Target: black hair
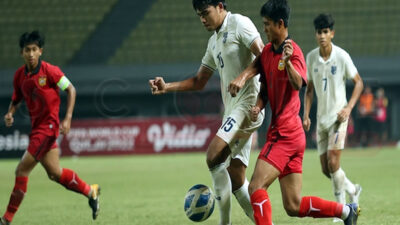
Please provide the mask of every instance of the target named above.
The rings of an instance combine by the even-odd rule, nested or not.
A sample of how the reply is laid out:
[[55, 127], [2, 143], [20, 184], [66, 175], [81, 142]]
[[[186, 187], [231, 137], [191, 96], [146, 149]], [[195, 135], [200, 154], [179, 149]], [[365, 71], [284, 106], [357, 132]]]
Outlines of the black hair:
[[331, 14], [323, 13], [321, 14], [319, 14], [314, 20], [314, 24], [315, 30], [321, 30], [325, 28], [330, 28], [328, 29], [333, 30], [334, 24], [335, 22]]
[[225, 11], [227, 9], [226, 6], [225, 0], [192, 0], [192, 3], [194, 10], [198, 10], [201, 11], [208, 7], [209, 6], [216, 6], [220, 3], [222, 3], [224, 7]]
[[287, 0], [268, 0], [262, 7], [260, 13], [261, 17], [267, 17], [271, 19], [275, 22], [277, 22], [281, 19], [283, 20], [285, 28], [286, 27], [288, 27], [289, 23], [290, 12], [290, 8], [288, 4]]
[[45, 40], [44, 36], [38, 31], [36, 30], [30, 33], [28, 32], [23, 33], [20, 37], [19, 41], [19, 45], [22, 50], [26, 45], [31, 44], [37, 44], [39, 48], [42, 48], [44, 46]]

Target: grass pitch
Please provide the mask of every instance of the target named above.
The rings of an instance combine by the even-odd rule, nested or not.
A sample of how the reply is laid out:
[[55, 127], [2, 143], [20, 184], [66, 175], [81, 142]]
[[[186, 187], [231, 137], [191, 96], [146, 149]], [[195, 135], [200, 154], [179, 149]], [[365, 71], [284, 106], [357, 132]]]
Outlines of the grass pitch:
[[[86, 225], [90, 224], [107, 225], [174, 225], [195, 224], [186, 218], [183, 209], [183, 199], [188, 189], [193, 185], [199, 183], [211, 186], [211, 179], [206, 166], [204, 153], [180, 154], [149, 156], [97, 157], [65, 158], [61, 159], [61, 165], [76, 171], [82, 179], [90, 183], [98, 183], [102, 186], [101, 201], [101, 211], [97, 220], [92, 222], [90, 210], [85, 197], [66, 190], [61, 186], [49, 180], [45, 172], [41, 166], [37, 166], [29, 178], [28, 190], [24, 200], [14, 220], [12, 225]], [[347, 150], [342, 154], [342, 166], [351, 180], [362, 185], [363, 189], [360, 200], [362, 212], [358, 225], [393, 225], [400, 224], [400, 150], [392, 148], [383, 149]], [[303, 195], [314, 195], [333, 200], [332, 186], [330, 181], [322, 175], [319, 163], [319, 157], [316, 151], [307, 151], [304, 158]], [[332, 219], [292, 218], [288, 217], [283, 209], [278, 182], [274, 182], [269, 191], [273, 209], [273, 220], [276, 225], [301, 224], [333, 224]], [[14, 170], [19, 160], [0, 160], [0, 216], [5, 211], [14, 182]], [[232, 220], [235, 225], [251, 224], [233, 197]], [[208, 225], [218, 225], [219, 212], [217, 206], [212, 216], [201, 224]], [[258, 152], [253, 151], [247, 177], [250, 178]]]

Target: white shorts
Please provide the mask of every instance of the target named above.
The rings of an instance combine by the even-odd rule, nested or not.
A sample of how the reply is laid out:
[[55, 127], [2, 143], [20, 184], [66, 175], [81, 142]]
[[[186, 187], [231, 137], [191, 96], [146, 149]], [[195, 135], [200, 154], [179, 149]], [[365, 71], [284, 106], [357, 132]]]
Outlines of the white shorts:
[[219, 129], [216, 135], [222, 139], [228, 144], [231, 151], [231, 154], [226, 164], [228, 166], [231, 159], [238, 159], [242, 161], [246, 166], [248, 166], [250, 155], [252, 140], [252, 135], [254, 131], [258, 129], [261, 125], [263, 121], [264, 117], [264, 110], [260, 112], [258, 119], [256, 122], [251, 121], [248, 109], [235, 108], [230, 114], [224, 116], [223, 120], [222, 125]]
[[318, 151], [320, 155], [324, 154], [325, 153], [329, 150], [340, 150], [344, 149], [345, 141], [347, 132], [348, 120], [344, 121], [346, 122], [341, 123], [337, 122], [327, 129], [321, 131], [317, 130], [317, 139]]

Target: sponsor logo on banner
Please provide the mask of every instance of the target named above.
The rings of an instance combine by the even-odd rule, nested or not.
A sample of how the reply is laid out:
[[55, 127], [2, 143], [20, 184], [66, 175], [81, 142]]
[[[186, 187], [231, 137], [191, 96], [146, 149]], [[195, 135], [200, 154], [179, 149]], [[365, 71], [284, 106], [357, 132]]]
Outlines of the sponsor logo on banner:
[[220, 125], [220, 117], [203, 117], [180, 118], [157, 118], [135, 119], [105, 120], [87, 120], [73, 121], [70, 132], [61, 138], [60, 147], [63, 155], [99, 155], [122, 154], [146, 154], [178, 152], [205, 151], [212, 138], [212, 134], [216, 133]]
[[0, 151], [24, 151], [27, 149], [29, 142], [29, 136], [26, 134], [21, 134], [19, 130], [13, 130], [15, 131], [11, 134], [7, 134], [7, 135], [0, 134]]
[[69, 143], [68, 147], [73, 153], [78, 154], [82, 152], [87, 152], [116, 151], [114, 150], [123, 151], [130, 151], [134, 149], [136, 136], [139, 136], [140, 128], [136, 126], [129, 126], [125, 127], [97, 127], [75, 128], [71, 129], [67, 136]]
[[185, 124], [180, 130], [176, 126], [166, 122], [161, 125], [155, 124], [150, 126], [147, 132], [147, 138], [149, 142], [153, 144], [153, 148], [155, 152], [161, 152], [165, 148], [169, 149], [200, 148], [204, 148], [207, 140], [210, 137], [211, 131], [209, 128], [199, 129], [193, 124]]

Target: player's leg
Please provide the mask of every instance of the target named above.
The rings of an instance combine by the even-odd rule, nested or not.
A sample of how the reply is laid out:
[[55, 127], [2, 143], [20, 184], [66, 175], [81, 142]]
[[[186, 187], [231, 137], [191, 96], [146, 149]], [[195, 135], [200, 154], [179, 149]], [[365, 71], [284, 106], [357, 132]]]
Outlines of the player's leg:
[[[243, 142], [242, 138], [240, 137], [240, 127], [246, 118], [246, 113], [239, 107], [226, 115], [225, 114], [222, 125], [208, 147], [207, 154], [207, 164], [210, 170], [213, 181], [214, 189], [219, 207], [221, 219], [220, 224], [224, 225], [226, 224], [230, 224], [231, 200], [232, 186], [230, 176], [228, 172], [226, 162], [228, 157], [232, 154], [231, 147], [237, 146], [242, 146]], [[237, 182], [236, 186], [242, 186], [243, 182], [240, 177], [233, 182]]]
[[346, 177], [344, 172], [340, 167], [340, 162], [341, 150], [329, 150], [327, 156], [328, 166], [332, 182], [334, 194], [337, 202], [344, 204], [345, 204], [346, 200], [345, 195], [345, 177]]
[[6, 211], [2, 218], [2, 223], [7, 224], [11, 222], [21, 203], [24, 197], [27, 190], [28, 177], [30, 173], [33, 169], [36, 166], [37, 162], [33, 156], [27, 151], [26, 151], [22, 157], [15, 171], [15, 182]]
[[219, 137], [215, 136], [211, 142], [207, 150], [207, 164], [210, 171], [213, 182], [213, 185], [220, 212], [220, 225], [227, 225], [231, 223], [230, 219], [231, 207], [231, 192], [232, 192], [230, 176], [226, 168], [225, 162], [230, 154], [230, 150], [228, 144]]
[[272, 210], [270, 201], [267, 190], [268, 188], [279, 175], [281, 172], [268, 162], [264, 160], [259, 158], [256, 163], [249, 187], [249, 193], [251, 197], [251, 201], [253, 209], [255, 222], [258, 225], [272, 225]]
[[330, 179], [330, 172], [328, 166], [327, 149], [328, 151], [328, 139], [329, 141], [328, 131], [324, 130], [318, 130], [317, 133], [317, 146], [318, 152], [320, 156], [320, 161], [322, 173], [328, 178]]
[[284, 168], [280, 177], [280, 183], [283, 201], [285, 210], [290, 216], [322, 218], [331, 217], [343, 218], [346, 225], [351, 225], [356, 223], [358, 217], [359, 209], [358, 205], [344, 205], [337, 202], [330, 201], [314, 196], [309, 196], [301, 197], [302, 179], [302, 164], [305, 146], [305, 138], [298, 136], [285, 143], [286, 151], [289, 151], [294, 148], [297, 149], [296, 153], [291, 155], [290, 159]]
[[232, 185], [232, 192], [235, 196], [239, 204], [249, 218], [254, 222], [253, 211], [250, 201], [250, 196], [248, 190], [249, 183], [246, 177], [245, 173], [247, 166], [240, 159], [236, 158], [232, 159], [231, 159], [229, 167], [227, 169], [230, 176], [231, 181]]
[[[345, 193], [346, 192], [349, 194], [352, 201], [356, 200], [358, 204], [358, 196], [361, 191], [361, 187], [355, 185], [347, 178], [345, 173], [342, 169], [340, 163], [341, 153], [344, 148], [346, 136], [347, 128], [347, 121], [342, 123], [334, 125], [329, 134], [329, 143], [328, 148], [329, 150], [327, 156], [328, 162], [328, 166], [330, 173], [333, 185], [334, 193], [337, 201], [343, 204], [346, 202]], [[357, 194], [357, 189], [359, 190]]]
[[280, 179], [280, 184], [282, 196], [284, 207], [286, 211], [289, 216], [306, 217], [322, 218], [333, 217], [341, 217], [345, 218], [349, 215], [350, 207], [344, 207], [344, 205], [336, 202], [325, 200], [321, 198], [313, 196], [309, 196], [301, 197], [302, 181], [302, 173], [292, 173], [285, 176]]
[[248, 190], [249, 183], [246, 177], [246, 169], [248, 166], [249, 161], [252, 142], [252, 137], [249, 133], [241, 132], [242, 133], [234, 143], [230, 145], [231, 155], [229, 158], [230, 163], [227, 169], [231, 179], [232, 187], [232, 192], [235, 196], [239, 204], [249, 218], [254, 222], [253, 214], [253, 210], [250, 202], [250, 198]]
[[50, 179], [62, 185], [67, 189], [84, 195], [88, 197], [91, 189], [89, 184], [79, 178], [79, 177], [74, 171], [65, 168], [61, 168], [59, 162], [59, 148], [54, 148], [47, 152], [40, 161], [40, 162], [46, 171], [49, 178]]
[[81, 194], [89, 198], [89, 204], [92, 209], [93, 213], [93, 220], [97, 217], [99, 209], [98, 195], [99, 195], [99, 185], [89, 185], [84, 181], [72, 170], [65, 168], [61, 168], [59, 162], [59, 148], [53, 148], [44, 155], [40, 161], [40, 162], [45, 169], [48, 175], [49, 179], [50, 179], [62, 185], [67, 189]]

